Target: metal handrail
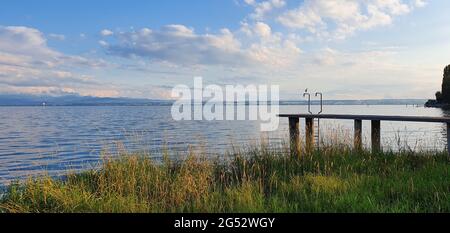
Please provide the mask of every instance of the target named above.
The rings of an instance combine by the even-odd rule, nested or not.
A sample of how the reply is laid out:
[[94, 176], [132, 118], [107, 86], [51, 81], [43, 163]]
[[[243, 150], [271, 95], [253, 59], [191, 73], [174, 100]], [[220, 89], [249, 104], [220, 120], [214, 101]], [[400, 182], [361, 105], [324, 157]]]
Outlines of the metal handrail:
[[[308, 89], [306, 89], [304, 95], [303, 93], [303, 97], [308, 97], [308, 111], [310, 115], [314, 115], [313, 114], [311, 110], [311, 95], [312, 94], [308, 93]], [[317, 118], [317, 147], [320, 151], [320, 118]], [[316, 92], [315, 95], [316, 97], [320, 96], [320, 111], [316, 114], [319, 115], [323, 112], [323, 94], [320, 92]]]
[[304, 93], [303, 96], [304, 97], [308, 96], [308, 112], [311, 114], [313, 114], [311, 110], [311, 95], [308, 93]]
[[323, 111], [323, 94], [319, 92], [316, 92], [315, 94], [316, 98], [318, 96], [320, 96], [320, 103], [321, 109], [319, 113], [317, 114], [321, 114]]

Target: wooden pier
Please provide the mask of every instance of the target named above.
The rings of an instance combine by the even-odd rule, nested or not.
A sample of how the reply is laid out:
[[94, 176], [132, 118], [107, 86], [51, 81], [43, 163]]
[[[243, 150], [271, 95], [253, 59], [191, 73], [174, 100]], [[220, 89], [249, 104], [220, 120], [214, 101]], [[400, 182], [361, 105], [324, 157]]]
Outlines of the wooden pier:
[[447, 125], [447, 150], [450, 156], [450, 118], [444, 117], [434, 117], [412, 116], [397, 116], [375, 115], [348, 115], [326, 114], [314, 115], [316, 114], [280, 114], [279, 117], [289, 119], [289, 131], [292, 155], [298, 155], [300, 152], [300, 137], [299, 139], [300, 131], [300, 118], [305, 119], [305, 134], [306, 150], [311, 151], [314, 146], [314, 119], [329, 119], [350, 120], [354, 120], [354, 149], [362, 149], [362, 120], [371, 121], [371, 142], [373, 152], [379, 152], [381, 149], [381, 121], [388, 121], [413, 122], [442, 123]]

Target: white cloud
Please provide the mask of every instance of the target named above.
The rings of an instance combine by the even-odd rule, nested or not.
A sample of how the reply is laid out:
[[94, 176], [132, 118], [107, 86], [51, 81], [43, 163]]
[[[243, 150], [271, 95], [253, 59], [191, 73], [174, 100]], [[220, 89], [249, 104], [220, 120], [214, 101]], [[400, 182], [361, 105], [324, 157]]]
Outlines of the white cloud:
[[53, 34], [49, 34], [49, 37], [52, 39], [58, 40], [62, 41], [65, 40], [66, 37], [63, 35], [59, 34], [55, 34], [51, 33]]
[[99, 67], [103, 67], [107, 64], [101, 60], [94, 60], [79, 56], [66, 55], [48, 47], [46, 38], [43, 33], [36, 29], [25, 27], [6, 27], [0, 26], [0, 89], [5, 92], [9, 90], [14, 92], [39, 94], [46, 93], [62, 93], [66, 90], [71, 89], [77, 90], [79, 93], [84, 90], [92, 90], [104, 86], [92, 78], [83, 74], [71, 72], [71, 69], [79, 70], [84, 68], [89, 69]]
[[168, 25], [158, 31], [153, 31], [146, 28], [137, 31], [118, 33], [116, 37], [119, 43], [108, 46], [108, 51], [112, 54], [128, 57], [145, 57], [155, 61], [168, 61], [177, 64], [185, 65], [208, 64], [230, 64], [245, 60], [244, 56], [239, 50], [240, 44], [229, 30], [223, 29], [220, 34], [215, 35], [209, 34], [198, 35], [193, 30], [182, 25]]
[[[289, 56], [299, 54], [299, 49], [291, 42], [283, 39], [278, 35], [273, 35], [270, 27], [266, 24], [261, 22], [251, 26], [247, 25], [248, 29], [247, 36], [255, 35], [255, 38], [237, 38], [235, 34], [227, 29], [222, 29], [218, 34], [198, 34], [191, 28], [181, 25], [169, 25], [164, 27], [160, 30], [154, 31], [146, 28], [136, 31], [124, 32], [116, 34], [117, 43], [106, 46], [109, 53], [124, 57], [143, 57], [158, 62], [167, 62], [179, 65], [211, 65], [216, 66], [243, 67], [265, 64], [279, 64], [283, 61], [293, 58]], [[285, 59], [279, 58], [284, 55]]]
[[107, 36], [111, 36], [115, 33], [110, 30], [106, 29], [102, 30], [100, 33], [101, 35], [106, 37]]
[[324, 48], [318, 53], [314, 56], [313, 64], [314, 63], [315, 63], [321, 66], [326, 66], [335, 65], [336, 63], [338, 53], [339, 52], [330, 48]]
[[47, 57], [55, 57], [60, 54], [52, 50], [47, 47], [47, 42], [42, 33], [36, 29], [24, 27], [4, 27], [0, 26], [0, 51], [7, 53], [25, 55], [32, 55], [38, 57], [42, 56]]
[[252, 60], [257, 62], [257, 64], [262, 64], [267, 65], [272, 69], [276, 68], [281, 69], [296, 63], [302, 51], [297, 45], [295, 38], [289, 38], [280, 33], [274, 32], [268, 24], [261, 22], [257, 22], [253, 24], [243, 24], [241, 29], [247, 37], [242, 40], [251, 41], [245, 51]]
[[271, 27], [265, 23], [259, 22], [255, 24], [255, 28], [254, 30], [257, 35], [264, 38], [270, 37], [272, 34]]
[[427, 5], [427, 1], [425, 0], [415, 0], [414, 5], [417, 7], [423, 7]]
[[109, 45], [106, 41], [102, 40], [98, 41], [98, 42], [100, 45], [105, 47]]
[[404, 3], [400, 0], [375, 0], [373, 4], [373, 5], [377, 7], [381, 10], [385, 11], [393, 15], [401, 15], [409, 13], [411, 10], [410, 6]]
[[253, 13], [250, 16], [251, 18], [259, 20], [263, 19], [267, 13], [268, 13], [275, 9], [284, 7], [286, 4], [285, 0], [266, 0], [262, 1], [250, 0], [244, 0], [245, 3], [255, 8]]
[[408, 4], [400, 0], [305, 0], [302, 5], [295, 9], [289, 10], [279, 16], [277, 20], [283, 25], [289, 28], [296, 29], [305, 29], [319, 37], [330, 37], [339, 39], [343, 39], [359, 30], [365, 30], [380, 26], [388, 25], [392, 23], [395, 16], [403, 15], [409, 13], [415, 5], [423, 5], [422, 1]]

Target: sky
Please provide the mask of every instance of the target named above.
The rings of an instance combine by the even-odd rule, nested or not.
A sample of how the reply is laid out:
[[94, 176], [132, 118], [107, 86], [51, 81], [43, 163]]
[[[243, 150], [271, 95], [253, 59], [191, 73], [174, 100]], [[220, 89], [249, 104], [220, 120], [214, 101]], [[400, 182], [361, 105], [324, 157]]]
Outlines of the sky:
[[280, 99], [300, 99], [304, 88], [323, 92], [326, 99], [430, 98], [440, 89], [443, 70], [450, 62], [450, 1], [436, 0], [208, 0], [113, 0], [42, 0], [38, 1], [22, 0], [2, 0], [0, 4], [0, 94], [14, 94], [59, 95], [76, 94], [86, 96], [170, 99], [172, 87], [181, 84], [192, 86], [194, 77], [203, 77], [205, 84], [230, 85], [268, 84], [280, 86]]

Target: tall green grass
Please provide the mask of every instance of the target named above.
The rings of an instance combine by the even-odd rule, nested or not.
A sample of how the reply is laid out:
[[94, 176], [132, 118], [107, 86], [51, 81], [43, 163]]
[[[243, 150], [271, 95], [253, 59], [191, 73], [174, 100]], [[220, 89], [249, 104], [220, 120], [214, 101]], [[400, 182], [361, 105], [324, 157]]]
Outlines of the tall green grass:
[[184, 213], [191, 212], [365, 212], [450, 212], [450, 159], [445, 153], [433, 152], [410, 152], [410, 151], [371, 153], [367, 151], [355, 151], [344, 145], [325, 146], [319, 151], [312, 153], [304, 153], [298, 157], [292, 157], [286, 148], [270, 149], [264, 145], [227, 154], [226, 159], [211, 160], [202, 155], [192, 152], [185, 155], [185, 159], [176, 161], [165, 156], [162, 163], [153, 162], [148, 155], [123, 153], [119, 158], [109, 159], [105, 158], [101, 169], [69, 175], [63, 180], [57, 180], [45, 177], [11, 185], [0, 201], [0, 212], [64, 213], [69, 212], [153, 212], [157, 213], [168, 212]]

